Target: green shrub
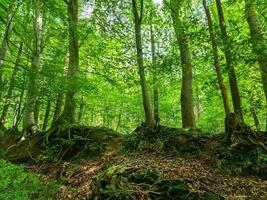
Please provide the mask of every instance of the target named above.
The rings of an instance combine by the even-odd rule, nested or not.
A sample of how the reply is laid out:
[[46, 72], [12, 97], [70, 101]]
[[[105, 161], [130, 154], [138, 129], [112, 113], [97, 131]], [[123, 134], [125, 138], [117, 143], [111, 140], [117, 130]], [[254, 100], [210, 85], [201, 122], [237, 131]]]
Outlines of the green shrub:
[[0, 200], [17, 200], [40, 199], [47, 199], [52, 196], [56, 195], [58, 187], [56, 183], [52, 183], [44, 184], [39, 181], [37, 175], [30, 173], [24, 172], [24, 165], [16, 165], [4, 160], [0, 160]]

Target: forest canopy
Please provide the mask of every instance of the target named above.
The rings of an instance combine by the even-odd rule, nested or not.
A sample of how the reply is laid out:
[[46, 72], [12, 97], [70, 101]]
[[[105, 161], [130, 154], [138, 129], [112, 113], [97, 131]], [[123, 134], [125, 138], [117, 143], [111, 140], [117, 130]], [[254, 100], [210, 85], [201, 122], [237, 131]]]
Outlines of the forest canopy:
[[110, 127], [124, 133], [131, 130], [143, 121], [152, 120], [154, 114], [161, 123], [168, 126], [189, 128], [196, 127], [213, 132], [220, 132], [224, 130], [224, 119], [227, 113], [233, 112], [241, 116], [242, 120], [254, 129], [265, 130], [266, 120], [266, 2], [262, 0], [252, 1], [248, 0], [240, 1], [179, 1], [171, 0], [119, 1], [115, 0], [109, 1], [102, 0], [94, 1], [44, 1], [40, 0], [28, 1], [12, 1], [2, 0], [0, 17], [1, 51], [0, 75], [1, 79], [0, 108], [2, 112], [1, 124], [6, 127], [13, 127], [25, 130], [34, 125], [45, 130], [62, 115], [68, 121], [89, 125]]

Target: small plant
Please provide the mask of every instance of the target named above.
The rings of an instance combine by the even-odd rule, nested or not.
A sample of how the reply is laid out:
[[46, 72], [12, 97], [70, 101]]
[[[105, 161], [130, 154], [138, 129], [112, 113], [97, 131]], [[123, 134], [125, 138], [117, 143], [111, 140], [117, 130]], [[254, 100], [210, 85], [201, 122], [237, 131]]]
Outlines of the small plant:
[[258, 162], [259, 164], [266, 163], [267, 163], [267, 154], [263, 153], [260, 153], [258, 157]]
[[44, 184], [39, 181], [37, 175], [30, 173], [24, 172], [24, 165], [16, 165], [4, 160], [0, 160], [0, 200], [17, 200], [40, 199], [47, 199], [52, 196], [56, 195], [58, 187], [57, 183], [52, 183]]

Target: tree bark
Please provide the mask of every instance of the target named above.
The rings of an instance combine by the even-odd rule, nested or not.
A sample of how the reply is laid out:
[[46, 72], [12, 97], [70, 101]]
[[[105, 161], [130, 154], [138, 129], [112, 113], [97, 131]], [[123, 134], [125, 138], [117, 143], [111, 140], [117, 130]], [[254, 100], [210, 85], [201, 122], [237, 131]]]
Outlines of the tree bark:
[[13, 15], [13, 4], [14, 4], [11, 0], [11, 2], [7, 9], [7, 15], [6, 28], [4, 34], [3, 40], [0, 49], [0, 102], [2, 101], [3, 85], [4, 87], [3, 80], [3, 75], [5, 63], [6, 54], [7, 50], [7, 47], [9, 35], [12, 29]]
[[10, 84], [8, 89], [7, 96], [4, 107], [3, 108], [0, 120], [0, 126], [3, 125], [4, 125], [6, 118], [8, 114], [9, 107], [12, 100], [14, 86], [17, 73], [19, 68], [18, 68], [20, 61], [22, 51], [23, 47], [23, 45], [21, 41], [20, 45], [16, 60], [13, 71], [10, 81]]
[[81, 96], [80, 105], [78, 117], [78, 125], [81, 121], [83, 116], [84, 110], [84, 96], [83, 95]]
[[49, 99], [48, 98], [47, 103], [45, 114], [44, 120], [42, 128], [42, 130], [46, 131], [45, 130], [47, 129], [49, 120], [50, 113], [51, 107], [51, 100]]
[[239, 92], [237, 80], [235, 71], [232, 60], [231, 46], [229, 38], [227, 34], [226, 27], [226, 25], [224, 17], [223, 9], [221, 4], [221, 0], [216, 0], [216, 3], [219, 20], [220, 27], [221, 31], [221, 35], [223, 40], [225, 57], [226, 59], [226, 63], [228, 74], [230, 84], [232, 100], [233, 101], [234, 111], [235, 112], [237, 116], [239, 116], [243, 124], [243, 115], [241, 106], [241, 102]]
[[142, 44], [141, 30], [143, 11], [143, 0], [141, 0], [141, 5], [140, 14], [138, 14], [136, 0], [132, 0], [132, 11], [134, 16], [135, 32], [136, 45], [137, 55], [137, 61], [139, 72], [141, 84], [142, 94], [143, 100], [143, 104], [145, 115], [145, 123], [148, 125], [153, 125], [154, 123], [153, 115], [150, 102], [149, 94], [146, 81], [144, 69], [143, 53]]
[[251, 113], [254, 120], [254, 122], [256, 129], [258, 132], [261, 131], [259, 120], [255, 109], [254, 107], [251, 107]]
[[19, 97], [19, 98], [14, 109], [14, 113], [12, 127], [13, 128], [17, 129], [22, 117], [23, 111], [23, 109], [21, 109], [23, 103], [23, 99], [25, 91], [26, 85], [26, 75], [24, 72], [23, 78], [23, 82]]
[[69, 31], [69, 57], [68, 78], [68, 86], [66, 94], [65, 103], [64, 109], [61, 117], [61, 121], [63, 121], [67, 124], [71, 123], [75, 123], [75, 112], [76, 106], [75, 102], [76, 86], [78, 72], [79, 64], [79, 53], [78, 34], [77, 30], [78, 20], [78, 0], [69, 0], [67, 3], [68, 7], [68, 11]]
[[208, 23], [210, 38], [211, 41], [213, 54], [214, 64], [216, 72], [218, 83], [221, 91], [223, 102], [226, 115], [230, 114], [231, 112], [230, 104], [226, 88], [224, 82], [220, 64], [219, 61], [218, 51], [216, 39], [215, 34], [213, 27], [212, 20], [210, 12], [209, 7], [206, 0], [203, 0], [203, 4], [205, 11]]
[[34, 105], [36, 101], [38, 93], [37, 79], [39, 71], [40, 64], [41, 48], [41, 42], [42, 20], [42, 11], [43, 1], [41, 0], [36, 0], [34, 1], [35, 5], [35, 13], [34, 30], [35, 32], [33, 46], [33, 51], [31, 67], [29, 73], [29, 79], [27, 95], [25, 104], [24, 121], [24, 129], [25, 133], [35, 134], [37, 127], [37, 125], [34, 119]]
[[[257, 13], [255, 5], [256, 5], [257, 1], [253, 0], [246, 0], [246, 7], [245, 12], [246, 10], [247, 21], [249, 25], [251, 37], [253, 45], [253, 49], [256, 55], [257, 55], [257, 59], [260, 67], [263, 86], [265, 97], [266, 105], [265, 110], [267, 114], [267, 36], [263, 33], [267, 31], [265, 30], [264, 30], [261, 24], [258, 16]], [[266, 117], [266, 131], [267, 129], [267, 115]]]
[[122, 113], [123, 109], [123, 105], [122, 103], [120, 110], [119, 111], [118, 118], [117, 125], [115, 130], [118, 131], [120, 127], [121, 123]]
[[39, 92], [39, 88], [37, 92], [37, 96], [34, 106], [34, 120], [36, 125], [38, 126], [39, 122], [40, 107], [41, 104], [40, 99], [38, 96]]
[[63, 103], [63, 93], [61, 92], [59, 92], [57, 98], [55, 107], [54, 112], [52, 123], [52, 124], [56, 124], [55, 123], [59, 118], [61, 114]]
[[156, 67], [157, 69], [156, 55], [155, 38], [154, 34], [153, 21], [153, 14], [151, 11], [150, 22], [150, 26], [151, 46], [152, 64], [153, 72], [154, 70], [153, 77], [153, 84], [154, 102], [154, 122], [157, 124], [159, 124], [160, 120], [159, 119], [159, 92], [158, 81]]
[[192, 70], [191, 57], [189, 48], [188, 43], [184, 29], [183, 23], [181, 20], [180, 11], [181, 13], [181, 6], [179, 0], [171, 0], [170, 2], [171, 16], [172, 14], [173, 24], [176, 36], [180, 51], [182, 66], [182, 77], [181, 100], [182, 122], [183, 129], [184, 128], [194, 128], [196, 127], [193, 106], [193, 100], [192, 77]]

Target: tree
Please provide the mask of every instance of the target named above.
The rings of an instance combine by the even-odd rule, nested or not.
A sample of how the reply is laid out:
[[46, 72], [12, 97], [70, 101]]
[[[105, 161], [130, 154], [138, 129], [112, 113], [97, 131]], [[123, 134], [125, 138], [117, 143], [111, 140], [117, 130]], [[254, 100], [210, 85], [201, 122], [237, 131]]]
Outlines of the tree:
[[35, 6], [34, 27], [34, 35], [33, 50], [32, 54], [31, 67], [29, 73], [29, 81], [27, 89], [28, 89], [26, 98], [24, 116], [24, 132], [33, 134], [36, 132], [37, 126], [37, 125], [34, 118], [34, 107], [36, 100], [38, 97], [38, 88], [37, 77], [39, 73], [40, 64], [41, 52], [41, 37], [43, 16], [42, 12], [43, 2], [42, 0], [35, 0], [34, 2]]
[[140, 6], [140, 8], [141, 6], [139, 15], [137, 9], [137, 4], [136, 0], [132, 0], [132, 10], [134, 18], [135, 32], [136, 45], [137, 57], [137, 62], [139, 71], [141, 86], [142, 91], [143, 103], [145, 114], [145, 124], [150, 125], [154, 124], [153, 115], [150, 102], [149, 94], [146, 81], [144, 69], [143, 52], [142, 45], [141, 28], [143, 16], [143, 9], [144, 3], [143, 5], [143, 0], [141, 0]]
[[13, 94], [14, 85], [15, 81], [19, 68], [19, 64], [21, 60], [21, 56], [23, 48], [23, 44], [21, 41], [19, 48], [19, 49], [16, 60], [13, 71], [10, 82], [8, 89], [7, 95], [4, 107], [3, 108], [2, 113], [0, 119], [0, 126], [4, 124], [5, 121], [8, 114], [8, 109], [9, 111], [10, 104]]
[[153, 22], [153, 11], [151, 11], [150, 16], [150, 31], [151, 49], [152, 67], [154, 72], [153, 75], [153, 91], [154, 97], [153, 95], [154, 103], [154, 119], [155, 123], [159, 123], [160, 122], [159, 113], [159, 91], [158, 82], [157, 73], [156, 69], [157, 69], [156, 55], [155, 38]]
[[[259, 1], [251, 0], [246, 0], [246, 9], [245, 9], [247, 20], [250, 30], [251, 38], [253, 45], [253, 49], [256, 55], [257, 55], [257, 59], [260, 67], [263, 86], [265, 95], [266, 107], [266, 114], [267, 112], [267, 39], [265, 34], [264, 36], [264, 30], [260, 22], [257, 12], [256, 7], [256, 3]], [[266, 120], [266, 130], [267, 128], [267, 118]]]
[[7, 15], [6, 26], [3, 38], [0, 49], [0, 103], [1, 101], [3, 89], [3, 74], [5, 63], [7, 48], [8, 39], [9, 39], [11, 31], [12, 31], [12, 27], [14, 12], [13, 14], [14, 1], [11, 1], [10, 4], [6, 10]]
[[78, 33], [77, 27], [78, 23], [78, 0], [70, 0], [68, 1], [64, 1], [67, 3], [68, 7], [68, 11], [69, 33], [69, 56], [68, 79], [68, 85], [66, 94], [65, 103], [64, 109], [60, 120], [62, 120], [68, 123], [73, 123], [76, 121], [75, 118], [75, 104], [76, 84], [79, 66], [79, 54]]
[[195, 121], [195, 119], [193, 107], [193, 100], [192, 77], [192, 70], [191, 57], [189, 47], [185, 30], [185, 28], [181, 19], [181, 13], [182, 7], [185, 1], [175, 0], [171, 0], [170, 3], [171, 14], [172, 16], [174, 29], [175, 31], [177, 41], [179, 46], [181, 58], [182, 66], [182, 77], [181, 100], [182, 122], [183, 128], [193, 128], [196, 126]]
[[226, 23], [224, 17], [223, 9], [221, 4], [221, 0], [216, 0], [216, 3], [219, 20], [220, 27], [221, 31], [221, 35], [223, 40], [224, 50], [227, 68], [228, 75], [230, 84], [232, 99], [235, 114], [239, 117], [243, 123], [243, 115], [242, 111], [241, 104], [240, 96], [238, 86], [235, 69], [234, 68], [232, 58], [231, 47], [231, 43], [229, 38], [227, 34], [226, 25]]
[[208, 23], [210, 38], [212, 46], [213, 57], [214, 63], [215, 68], [218, 82], [221, 91], [224, 107], [226, 116], [230, 114], [231, 112], [230, 104], [226, 88], [224, 82], [220, 64], [219, 59], [217, 44], [214, 30], [213, 26], [210, 12], [209, 7], [206, 0], [203, 0], [203, 4], [205, 11]]

